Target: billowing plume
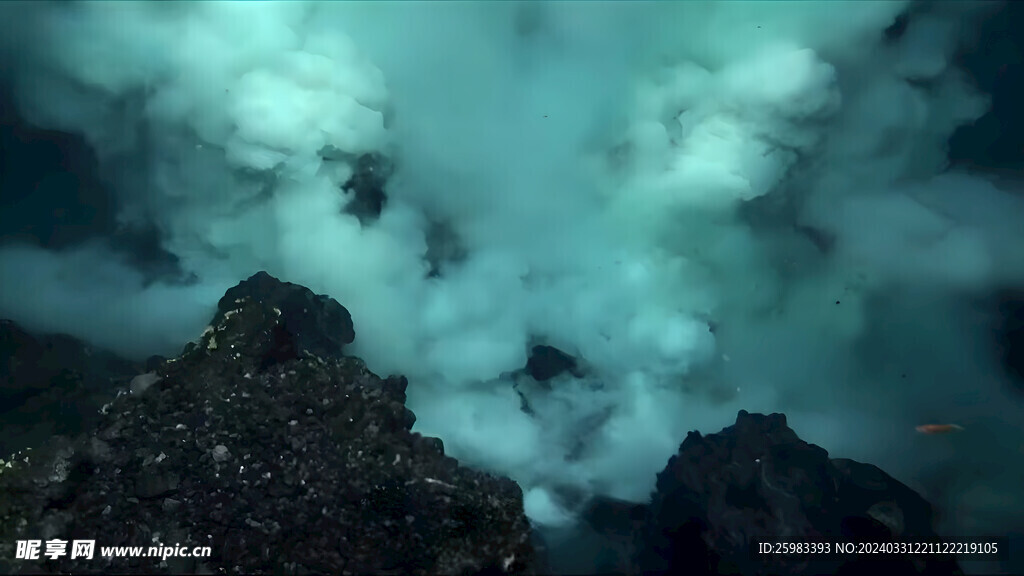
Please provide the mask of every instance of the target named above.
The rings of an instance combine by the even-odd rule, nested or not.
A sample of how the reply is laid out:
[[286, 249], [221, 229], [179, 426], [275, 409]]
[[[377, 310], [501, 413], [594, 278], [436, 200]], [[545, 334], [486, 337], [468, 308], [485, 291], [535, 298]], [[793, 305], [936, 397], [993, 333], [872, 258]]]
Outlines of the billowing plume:
[[[687, 430], [716, 431], [739, 410], [785, 411], [800, 434], [836, 453], [879, 463], [953, 510], [956, 529], [985, 530], [1000, 511], [970, 494], [1007, 491], [1019, 463], [998, 474], [957, 478], [958, 490], [937, 492], [935, 477], [953, 473], [940, 465], [968, 446], [919, 445], [912, 426], [930, 417], [1011, 422], [1021, 410], [1007, 399], [964, 297], [1022, 276], [1021, 200], [999, 185], [965, 174], [945, 173], [945, 143], [955, 128], [984, 114], [986, 102], [951, 63], [962, 24], [983, 17], [988, 8], [956, 3], [915, 9], [903, 35], [883, 33], [908, 6], [900, 2], [744, 3], [94, 3], [3, 4], [2, 54], [22, 113], [37, 125], [85, 135], [119, 196], [121, 221], [153, 223], [191, 281], [147, 280], [100, 243], [54, 254], [19, 244], [0, 250], [5, 285], [0, 312], [37, 329], [61, 330], [132, 356], [171, 352], [201, 331], [220, 292], [259, 269], [335, 297], [354, 314], [358, 351], [375, 371], [407, 373], [419, 431], [442, 437], [451, 454], [522, 482], [530, 515], [542, 523], [570, 522], [581, 499], [596, 492], [641, 501]], [[369, 221], [351, 214], [342, 188], [368, 154], [394, 163], [383, 212]], [[537, 341], [579, 357], [587, 373], [541, 386], [517, 372]], [[968, 467], [973, 470], [999, 458], [978, 431]], [[986, 430], [1020, 439], [1020, 432], [995, 424]]]

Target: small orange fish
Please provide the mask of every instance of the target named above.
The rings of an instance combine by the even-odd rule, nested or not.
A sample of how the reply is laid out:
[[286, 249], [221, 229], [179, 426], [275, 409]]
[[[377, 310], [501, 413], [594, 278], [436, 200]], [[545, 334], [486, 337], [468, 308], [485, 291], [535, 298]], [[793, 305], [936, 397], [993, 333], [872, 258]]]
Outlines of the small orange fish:
[[918, 426], [915, 428], [917, 432], [928, 434], [940, 434], [963, 430], [963, 427], [955, 424], [927, 424]]

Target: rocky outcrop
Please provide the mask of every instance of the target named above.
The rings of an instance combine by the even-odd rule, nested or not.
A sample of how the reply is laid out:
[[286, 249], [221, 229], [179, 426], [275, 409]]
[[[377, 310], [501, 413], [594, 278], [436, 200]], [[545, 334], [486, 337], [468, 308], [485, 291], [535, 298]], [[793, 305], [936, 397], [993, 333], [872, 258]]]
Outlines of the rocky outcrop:
[[578, 378], [583, 375], [575, 358], [554, 347], [545, 345], [538, 345], [532, 347], [525, 370], [534, 379], [539, 382], [546, 382], [564, 373], [569, 373]]
[[[534, 412], [530, 402], [530, 396], [534, 394], [544, 394], [552, 390], [552, 380], [566, 374], [577, 379], [585, 377], [585, 371], [578, 359], [552, 346], [546, 345], [534, 345], [530, 349], [526, 366], [522, 369], [512, 373], [513, 388], [521, 399], [521, 410], [528, 415], [534, 416]], [[585, 444], [585, 438], [581, 438], [580, 442]], [[528, 377], [525, 383], [521, 377]]]
[[[71, 397], [70, 409], [96, 414], [54, 431], [46, 443], [0, 457], [0, 572], [491, 574], [544, 572], [538, 559], [546, 547], [524, 516], [522, 491], [513, 481], [470, 470], [445, 455], [441, 441], [410, 432], [416, 417], [405, 406], [405, 378], [380, 378], [344, 350], [356, 337], [350, 314], [340, 303], [261, 272], [226, 292], [209, 327], [175, 359], [151, 358], [143, 367], [124, 362], [64, 337], [33, 337], [9, 323], [2, 324], [4, 398], [36, 416], [44, 398]], [[929, 505], [918, 495], [874, 466], [830, 457], [825, 450], [800, 440], [783, 416], [740, 413], [735, 424], [715, 434], [690, 433], [660, 475], [650, 503], [637, 504], [597, 498], [584, 517], [603, 540], [597, 550], [588, 540], [574, 549], [593, 551], [600, 570], [632, 573], [749, 574], [959, 574], [957, 563], [947, 558], [758, 555], [758, 542], [936, 542]], [[211, 556], [69, 558], [14, 560], [18, 540], [95, 540], [97, 547], [138, 547], [147, 554], [152, 546], [210, 547]], [[575, 359], [556, 349], [538, 345], [525, 372], [536, 383], [580, 370]], [[105, 397], [101, 411], [87, 408]]]
[[[379, 378], [341, 348], [355, 337], [348, 311], [332, 300], [260, 273], [226, 292], [212, 325], [179, 357], [153, 364], [154, 371], [134, 393], [124, 393], [103, 409], [105, 416], [93, 432], [73, 439], [56, 438], [45, 447], [20, 453], [0, 476], [0, 571], [180, 573], [208, 571], [230, 573], [432, 574], [523, 573], [532, 570], [534, 559], [520, 488], [513, 481], [466, 469], [445, 454], [440, 441], [410, 432], [416, 417], [405, 406], [406, 379], [399, 377]], [[97, 546], [211, 546], [211, 557], [56, 559], [12, 563], [17, 539], [93, 539]]]
[[273, 313], [268, 316], [254, 319], [255, 324], [222, 336], [210, 327], [204, 335], [208, 350], [223, 349], [223, 345], [236, 348], [235, 353], [245, 353], [254, 357], [261, 368], [297, 359], [303, 351], [322, 358], [340, 358], [344, 356], [344, 346], [354, 341], [355, 333], [350, 313], [338, 302], [324, 295], [316, 295], [306, 287], [278, 280], [265, 272], [259, 272], [240, 284], [228, 290], [218, 303], [218, 310], [213, 323], [221, 325], [244, 308], [239, 305], [252, 301]]
[[650, 505], [640, 506], [606, 500], [595, 501], [587, 514], [590, 524], [624, 548], [617, 568], [632, 571], [698, 574], [769, 574], [790, 575], [883, 573], [888, 574], [960, 574], [954, 559], [938, 556], [863, 556], [835, 554], [758, 554], [758, 542], [820, 543], [940, 542], [932, 527], [932, 507], [917, 494], [876, 467], [844, 459], [830, 459], [826, 450], [800, 440], [781, 414], [763, 415], [740, 411], [735, 424], [714, 435], [689, 434], [659, 477]]

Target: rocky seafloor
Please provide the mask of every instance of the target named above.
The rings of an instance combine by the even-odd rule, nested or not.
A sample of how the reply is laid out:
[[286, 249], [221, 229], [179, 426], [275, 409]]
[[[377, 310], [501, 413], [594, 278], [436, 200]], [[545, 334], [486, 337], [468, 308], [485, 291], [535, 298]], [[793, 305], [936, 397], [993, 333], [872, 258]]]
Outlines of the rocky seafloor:
[[[31, 334], [9, 321], [0, 322], [0, 573], [15, 573], [550, 574], [549, 552], [524, 513], [522, 489], [512, 480], [468, 468], [445, 454], [442, 442], [411, 431], [416, 416], [405, 406], [405, 377], [380, 378], [344, 349], [356, 336], [349, 312], [335, 300], [260, 272], [226, 292], [208, 329], [177, 358], [153, 358], [144, 364], [125, 361], [65, 336]], [[597, 497], [582, 516], [609, 552], [601, 570], [618, 573], [751, 574], [960, 574], [956, 561], [947, 557], [766, 556], [754, 553], [756, 542], [937, 542], [929, 503], [875, 466], [831, 457], [824, 449], [801, 441], [782, 416], [740, 413], [735, 424], [713, 435], [690, 434], [660, 474], [650, 502], [637, 504]], [[98, 546], [210, 546], [210, 557], [51, 559], [17, 559], [17, 541], [94, 539]], [[526, 372], [546, 376], [545, 358], [571, 371], [572, 361], [557, 351], [537, 347]]]

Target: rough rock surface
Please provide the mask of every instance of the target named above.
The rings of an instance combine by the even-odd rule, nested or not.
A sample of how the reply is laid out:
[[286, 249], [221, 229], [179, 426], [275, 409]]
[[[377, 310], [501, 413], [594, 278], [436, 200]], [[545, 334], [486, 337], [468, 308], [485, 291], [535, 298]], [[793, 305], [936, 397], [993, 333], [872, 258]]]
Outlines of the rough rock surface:
[[[297, 359], [301, 350], [323, 358], [339, 358], [343, 356], [343, 346], [354, 342], [355, 334], [350, 313], [338, 302], [324, 295], [316, 295], [308, 288], [279, 280], [262, 271], [227, 291], [218, 303], [218, 311], [214, 319], [214, 324], [221, 324], [240, 310], [239, 303], [250, 300], [269, 305], [274, 313], [267, 330], [251, 330], [230, 336], [243, 339], [235, 345], [259, 356], [259, 365], [264, 367]], [[219, 338], [215, 334], [206, 345], [217, 347]]]
[[[343, 353], [356, 336], [348, 311], [334, 300], [260, 272], [226, 292], [211, 326], [176, 359], [151, 358], [143, 367], [124, 362], [66, 337], [34, 337], [7, 322], [0, 324], [2, 392], [8, 411], [0, 416], [6, 442], [13, 428], [12, 405], [29, 417], [69, 421], [54, 427], [47, 443], [0, 458], [0, 572], [459, 574], [542, 572], [544, 545], [523, 514], [522, 491], [513, 481], [466, 469], [444, 454], [441, 441], [410, 432], [416, 417], [405, 407], [405, 378], [377, 378], [360, 360]], [[952, 559], [763, 558], [752, 552], [755, 542], [936, 542], [928, 503], [874, 466], [829, 457], [825, 450], [800, 440], [782, 416], [740, 413], [735, 425], [707, 437], [691, 432], [660, 475], [650, 504], [625, 503], [603, 498], [593, 501], [584, 517], [603, 540], [591, 565], [615, 572], [711, 574], [960, 574]], [[13, 560], [18, 539], [94, 539], [98, 546], [211, 546], [211, 557], [123, 558]], [[573, 359], [554, 349], [533, 354], [532, 378], [573, 371]], [[588, 542], [575, 550], [595, 552]], [[64, 409], [44, 410], [55, 402]]]
[[[104, 409], [105, 416], [94, 432], [72, 439], [56, 438], [46, 446], [17, 454], [12, 466], [0, 469], [0, 572], [152, 572], [392, 574], [524, 573], [534, 568], [534, 553], [519, 486], [509, 480], [466, 469], [444, 454], [441, 441], [410, 432], [415, 416], [404, 406], [406, 381], [403, 377], [378, 378], [359, 359], [342, 355], [341, 346], [354, 340], [350, 315], [338, 302], [260, 273], [230, 290], [221, 301], [214, 323], [180, 357], [157, 363], [153, 380], [141, 394], [123, 393]], [[95, 539], [98, 546], [211, 546], [210, 558], [113, 558], [12, 561], [17, 539]]]
[[955, 560], [947, 557], [910, 558], [892, 557], [853, 560], [850, 556], [758, 556], [753, 549], [758, 542], [867, 542], [940, 542], [932, 529], [932, 507], [911, 489], [876, 467], [844, 459], [830, 459], [826, 450], [800, 440], [781, 414], [763, 415], [740, 411], [735, 424], [716, 434], [690, 433], [659, 477], [650, 506], [639, 506], [606, 500], [593, 503], [587, 516], [592, 526], [623, 547], [620, 569], [695, 574], [919, 574], [961, 574]]

